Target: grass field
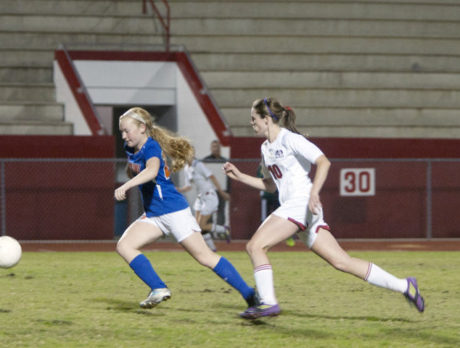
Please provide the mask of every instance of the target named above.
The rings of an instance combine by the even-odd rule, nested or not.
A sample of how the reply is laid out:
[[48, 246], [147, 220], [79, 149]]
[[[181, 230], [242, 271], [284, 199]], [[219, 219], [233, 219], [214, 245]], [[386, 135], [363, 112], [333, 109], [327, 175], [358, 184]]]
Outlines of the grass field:
[[[11, 269], [0, 269], [0, 347], [262, 347], [460, 347], [460, 252], [351, 252], [352, 255], [370, 260], [398, 276], [416, 275], [426, 302], [426, 312], [421, 314], [407, 304], [402, 295], [371, 286], [360, 280], [336, 271], [310, 252], [274, 252], [270, 254], [273, 266], [278, 299], [283, 311], [280, 317], [247, 322], [239, 318], [238, 313], [246, 308], [240, 295], [211, 271], [200, 266], [185, 252], [146, 252], [172, 291], [172, 299], [151, 310], [141, 310], [137, 303], [144, 299], [149, 291], [117, 254], [105, 252], [59, 252], [25, 253], [19, 265]], [[225, 256], [235, 265], [250, 285], [254, 283], [249, 259], [244, 252], [224, 252]]]

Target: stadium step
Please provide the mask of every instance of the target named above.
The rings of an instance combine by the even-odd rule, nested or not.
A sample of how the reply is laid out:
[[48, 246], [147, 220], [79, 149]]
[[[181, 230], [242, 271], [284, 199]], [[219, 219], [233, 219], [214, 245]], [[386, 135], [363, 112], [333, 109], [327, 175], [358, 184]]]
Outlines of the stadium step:
[[[452, 0], [436, 0], [436, 4], [424, 1], [384, 2], [380, 1], [370, 1], [350, 4], [344, 1], [329, 1], [326, 7], [319, 1], [284, 1], [264, 2], [262, 7], [258, 1], [210, 1], [168, 0], [173, 20], [180, 18], [270, 18], [277, 14], [282, 14], [282, 18], [317, 18], [332, 19], [337, 18], [358, 20], [363, 19], [369, 19], [380, 20], [384, 19], [397, 20], [434, 20], [455, 21], [460, 19], [460, 10]], [[138, 0], [68, 0], [64, 1], [46, 0], [37, 0], [25, 2], [19, 2], [15, 0], [1, 0], [0, 5], [0, 12], [11, 14], [46, 14], [71, 15], [79, 14], [116, 16], [122, 14], [126, 16], [135, 16], [142, 12], [142, 3]], [[159, 1], [158, 7], [163, 10], [162, 5]]]
[[0, 80], [4, 83], [48, 83], [52, 80], [53, 72], [51, 67], [34, 67], [12, 66], [0, 66]]
[[460, 79], [457, 74], [447, 73], [372, 72], [355, 72], [305, 71], [290, 72], [280, 71], [260, 71], [204, 71], [202, 75], [211, 89], [226, 88], [239, 88], [244, 85], [247, 88], [345, 88], [349, 89], [358, 88], [362, 88], [373, 89], [377, 88], [386, 89], [406, 89], [413, 90], [417, 89], [424, 90], [437, 89], [441, 90], [460, 89]]
[[33, 33], [23, 32], [0, 32], [0, 39], [2, 43], [2, 48], [7, 54], [10, 50], [17, 51], [31, 52], [34, 53], [42, 51], [48, 51], [53, 52], [60, 44], [64, 44], [68, 49], [93, 49], [132, 50], [137, 50], [154, 49], [156, 45], [160, 45], [159, 49], [163, 49], [163, 39], [161, 35], [149, 34], [142, 35], [116, 34], [107, 33], [97, 34], [89, 32], [85, 33], [69, 33], [65, 32], [41, 33], [31, 32]]
[[[345, 123], [343, 124], [337, 124], [330, 126], [329, 125], [299, 126], [298, 128], [301, 133], [311, 137], [321, 137], [356, 138], [358, 134], [362, 137], [373, 138], [435, 138], [458, 139], [458, 132], [460, 127], [430, 127], [428, 130], [425, 125], [417, 127], [411, 126], [380, 126], [364, 125], [358, 126]], [[234, 136], [245, 137], [253, 137], [254, 133], [251, 127], [245, 127], [233, 126], [232, 131]]]
[[443, 72], [456, 73], [460, 72], [460, 56], [439, 56], [435, 54], [426, 55], [408, 54], [351, 54], [335, 53], [325, 54], [317, 53], [294, 54], [287, 52], [269, 54], [255, 53], [204, 53], [196, 52], [191, 55], [198, 68], [205, 73], [206, 71], [243, 72], [271, 71], [278, 72], [285, 72], [289, 74], [293, 72], [325, 71], [348, 72], [434, 72]]
[[[275, 96], [296, 109], [301, 127], [322, 136], [389, 136], [421, 136], [460, 137], [456, 114], [460, 108], [460, 29], [460, 6], [451, 0], [390, 2], [374, 1], [360, 2], [340, 1], [270, 1], [262, 4], [258, 1], [186, 0], [168, 0], [171, 10], [172, 45], [185, 45], [235, 135], [253, 133], [247, 125], [247, 114], [253, 100], [266, 95]], [[164, 44], [163, 31], [156, 18], [142, 14], [142, 2], [137, 0], [38, 0], [26, 2], [3, 0], [0, 4], [0, 79], [0, 115], [12, 120], [33, 114], [39, 119], [54, 120], [62, 109], [55, 101], [52, 73], [54, 51], [61, 43], [72, 49], [151, 50]], [[162, 12], [162, 3], [156, 2]]]
[[67, 0], [63, 1], [49, 0], [38, 0], [21, 2], [16, 0], [2, 0], [0, 3], [0, 13], [14, 14], [18, 15], [25, 14], [48, 15], [51, 13], [58, 15], [73, 15], [78, 14], [115, 16], [121, 13], [127, 16], [134, 16], [142, 13], [142, 1], [138, 0]]
[[55, 89], [53, 84], [49, 83], [45, 84], [0, 84], [0, 101], [8, 101], [6, 102], [19, 101], [25, 102], [27, 103], [33, 101], [37, 102], [50, 101], [55, 101]]
[[[460, 38], [460, 22], [456, 21], [432, 21], [428, 27], [424, 21], [379, 20], [371, 19], [352, 20], [337, 18], [329, 19], [309, 17], [296, 18], [202, 18], [198, 20], [194, 18], [173, 18], [174, 24], [171, 28], [171, 34], [175, 37], [185, 39], [189, 36], [208, 36], [212, 37], [221, 36], [228, 38], [233, 36], [244, 37], [248, 36], [262, 38], [267, 36], [272, 38], [287, 37], [339, 37], [343, 38], [358, 37], [369, 37], [378, 42], [375, 38], [410, 38], [437, 39]], [[143, 34], [162, 33], [162, 28], [151, 17], [140, 14], [131, 18], [125, 15], [111, 16], [106, 14], [102, 17], [94, 14], [84, 15], [24, 14], [19, 16], [15, 14], [0, 14], [0, 30], [6, 31], [29, 32], [103, 33], [122, 34]]]
[[[307, 107], [299, 107], [294, 109], [297, 115], [302, 115], [302, 117], [297, 117], [297, 125], [302, 128], [307, 129], [310, 134], [309, 128], [328, 127], [334, 127], [338, 126], [345, 127], [361, 127], [364, 125], [368, 127], [395, 127], [399, 126], [408, 128], [413, 127], [460, 127], [460, 120], [457, 109], [403, 108], [350, 108], [340, 107], [336, 108], [326, 107], [321, 108]], [[242, 128], [248, 128], [251, 133], [253, 129], [249, 126], [250, 116], [250, 108], [223, 108], [222, 111], [227, 117], [232, 119], [233, 126], [243, 132]], [[408, 134], [413, 133], [410, 130]]]
[[26, 135], [73, 135], [73, 126], [71, 123], [57, 122], [48, 122], [38, 121], [34, 122], [30, 121], [24, 121], [6, 122], [0, 121], [0, 134], [5, 135], [13, 135], [17, 134]]
[[357, 107], [380, 108], [460, 108], [460, 90], [399, 89], [339, 88], [292, 88], [288, 89], [284, 88], [241, 88], [237, 89], [225, 88], [214, 88], [213, 93], [220, 107], [224, 108], [239, 105], [245, 105], [250, 106], [254, 100], [264, 96], [275, 96], [285, 103], [294, 107], [346, 107], [353, 108]]
[[2, 116], [1, 120], [4, 122], [23, 121], [41, 121], [48, 122], [53, 121], [58, 122], [63, 120], [63, 107], [61, 104], [53, 103], [24, 103], [20, 104], [4, 102], [0, 104], [0, 113]]

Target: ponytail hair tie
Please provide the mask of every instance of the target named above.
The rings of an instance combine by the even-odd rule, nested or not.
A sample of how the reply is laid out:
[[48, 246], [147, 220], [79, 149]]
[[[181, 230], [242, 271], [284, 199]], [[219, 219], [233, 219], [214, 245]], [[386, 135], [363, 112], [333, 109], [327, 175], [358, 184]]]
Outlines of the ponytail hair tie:
[[292, 108], [288, 106], [287, 107], [286, 105], [285, 110], [289, 111], [292, 111]]

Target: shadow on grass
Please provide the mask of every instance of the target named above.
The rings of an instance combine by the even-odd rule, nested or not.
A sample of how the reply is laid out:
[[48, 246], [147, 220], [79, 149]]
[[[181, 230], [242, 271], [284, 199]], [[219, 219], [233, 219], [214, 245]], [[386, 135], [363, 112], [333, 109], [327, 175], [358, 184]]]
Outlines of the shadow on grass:
[[[433, 332], [432, 330], [424, 330], [418, 327], [410, 328], [389, 328], [381, 327], [378, 331], [362, 333], [358, 332], [344, 338], [350, 341], [361, 339], [369, 343], [370, 347], [373, 343], [382, 342], [387, 342], [391, 347], [391, 342], [395, 342], [398, 346], [407, 344], [411, 346], [415, 346], [419, 344], [420, 346], [459, 347], [460, 339], [446, 334]], [[333, 331], [333, 326], [330, 330], [312, 329], [306, 327], [296, 328], [283, 326], [276, 317], [243, 321], [242, 326], [251, 326], [262, 334], [267, 331], [271, 333], [275, 331], [282, 335], [297, 337], [301, 339], [318, 340], [317, 343], [322, 342], [319, 340], [333, 340], [337, 339], [337, 333]], [[344, 317], [344, 319], [354, 320], [354, 318]], [[377, 320], [383, 322], [394, 319], [383, 320]], [[367, 316], [362, 318], [367, 321]], [[337, 317], [339, 320], [343, 317]], [[400, 320], [406, 322], [406, 320]]]
[[433, 329], [427, 330], [422, 330], [419, 328], [414, 328], [410, 329], [406, 328], [390, 328], [392, 329], [382, 328], [382, 337], [391, 337], [394, 339], [410, 339], [416, 336], [418, 340], [424, 343], [423, 345], [427, 346], [460, 347], [460, 336], [454, 337], [450, 337], [434, 332]]
[[[302, 313], [291, 311], [283, 311], [281, 315], [286, 317], [309, 318], [323, 320], [332, 320], [336, 321], [347, 320], [353, 321], [358, 320], [369, 322], [383, 323], [379, 331], [357, 334], [369, 342], [381, 342], [394, 340], [396, 342], [410, 342], [415, 345], [417, 341], [428, 345], [432, 344], [436, 346], [456, 347], [460, 346], [460, 339], [448, 334], [438, 333], [432, 330], [424, 330], [423, 327], [416, 327], [419, 321], [400, 318], [385, 318], [373, 316], [339, 316], [323, 315]], [[262, 332], [268, 330], [271, 332], [276, 331], [281, 334], [284, 334], [301, 338], [316, 339], [326, 339], [335, 338], [336, 333], [327, 329], [323, 330], [312, 329], [304, 327], [300, 328], [286, 327], [282, 324], [287, 321], [280, 321], [277, 316], [252, 320], [242, 320], [242, 326], [251, 326]], [[387, 322], [398, 322], [404, 324], [415, 325], [410, 328], [404, 325], [400, 328], [386, 328], [383, 324]]]
[[334, 320], [351, 320], [373, 322], [396, 322], [413, 323], [418, 322], [414, 320], [409, 320], [405, 318], [388, 318], [373, 316], [337, 316], [317, 314], [306, 313], [290, 311], [291, 310], [283, 310], [282, 314], [294, 316], [301, 318], [323, 319]]
[[[287, 310], [282, 309], [281, 316], [288, 316], [300, 318], [322, 319], [331, 320], [351, 320], [356, 321], [375, 322], [379, 322], [383, 323], [388, 322], [415, 323], [419, 322], [416, 320], [412, 320], [404, 318], [390, 317], [366, 316], [358, 316], [328, 315], [309, 313], [297, 311]], [[241, 312], [246, 309], [244, 302], [241, 306], [232, 305], [230, 304], [220, 303], [218, 304], [214, 304], [213, 308], [215, 309], [219, 308], [227, 310], [232, 310]], [[262, 325], [266, 323], [262, 322], [258, 322], [261, 320], [248, 320], [248, 322], [251, 322], [256, 325]], [[272, 318], [265, 318], [269, 320]]]
[[51, 320], [40, 319], [36, 319], [35, 322], [46, 325], [47, 326], [69, 326], [73, 325], [73, 322], [71, 321], [57, 319]]
[[298, 337], [302, 339], [329, 339], [335, 337], [335, 333], [321, 330], [317, 330], [304, 327], [301, 328], [285, 327], [279, 324], [276, 317], [268, 317], [270, 318], [265, 318], [250, 320], [241, 319], [242, 321], [242, 326], [251, 326], [258, 329], [263, 330], [260, 332], [264, 332], [267, 330], [271, 333], [275, 331], [280, 334], [287, 337]]
[[157, 311], [144, 310], [139, 308], [139, 304], [137, 302], [106, 298], [96, 298], [91, 301], [108, 304], [108, 307], [106, 307], [106, 310], [113, 310], [126, 313], [131, 313], [148, 316], [164, 316], [164, 313]]

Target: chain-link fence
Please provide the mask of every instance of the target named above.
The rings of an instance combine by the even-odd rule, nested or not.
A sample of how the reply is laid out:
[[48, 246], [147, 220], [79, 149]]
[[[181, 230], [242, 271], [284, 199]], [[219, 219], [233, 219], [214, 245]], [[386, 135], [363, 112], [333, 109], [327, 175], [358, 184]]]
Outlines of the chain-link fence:
[[[333, 164], [321, 193], [326, 220], [337, 238], [459, 238], [460, 215], [456, 212], [460, 203], [460, 160], [422, 159], [393, 160], [387, 159], [362, 159], [342, 160], [336, 159]], [[107, 159], [0, 159], [1, 234], [7, 234], [21, 240], [111, 240], [121, 235], [127, 225], [142, 213], [142, 205], [137, 191], [132, 189], [126, 202], [116, 202], [113, 198], [113, 190], [127, 179], [124, 173], [125, 160]], [[260, 192], [236, 182], [231, 183], [231, 199], [227, 213], [233, 239], [247, 239], [255, 232], [266, 210]], [[245, 160], [232, 159], [240, 170], [257, 176], [259, 159]], [[212, 171], [219, 171], [221, 165], [217, 165]], [[193, 197], [187, 196], [192, 205]]]

